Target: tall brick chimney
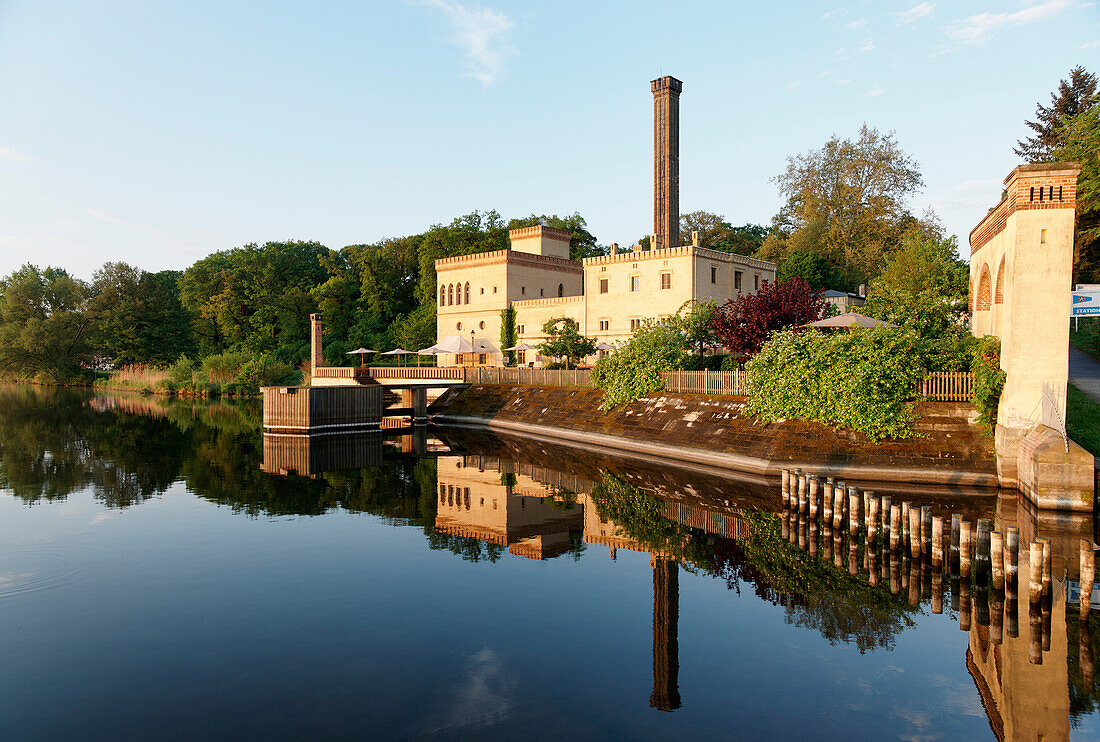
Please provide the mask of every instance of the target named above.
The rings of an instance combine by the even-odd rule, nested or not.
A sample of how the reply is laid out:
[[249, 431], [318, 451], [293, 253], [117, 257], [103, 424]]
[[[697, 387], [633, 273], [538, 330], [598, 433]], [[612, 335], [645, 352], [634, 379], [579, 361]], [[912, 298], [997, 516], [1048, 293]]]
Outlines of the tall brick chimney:
[[311, 372], [324, 365], [322, 350], [322, 313], [312, 313], [310, 316], [310, 356]]
[[679, 156], [679, 99], [683, 82], [668, 75], [651, 81], [651, 88], [654, 98], [654, 232], [659, 235], [659, 245], [651, 245], [652, 249], [679, 246], [679, 202], [678, 198]]

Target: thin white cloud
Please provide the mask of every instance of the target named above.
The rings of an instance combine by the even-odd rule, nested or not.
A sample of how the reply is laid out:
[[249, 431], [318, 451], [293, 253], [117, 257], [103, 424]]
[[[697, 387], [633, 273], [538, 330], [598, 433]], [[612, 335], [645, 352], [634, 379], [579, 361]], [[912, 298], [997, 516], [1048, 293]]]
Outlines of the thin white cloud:
[[861, 53], [867, 53], [874, 50], [876, 48], [873, 40], [868, 38], [864, 40], [857, 50]]
[[828, 76], [832, 74], [832, 70], [826, 70], [822, 72], [818, 75], [818, 79], [823, 79]]
[[876, 87], [866, 92], [865, 95], [868, 97], [876, 97], [881, 95], [885, 93], [884, 89], [880, 87]]
[[514, 25], [505, 13], [475, 5], [465, 5], [454, 0], [420, 0], [422, 5], [440, 11], [450, 23], [452, 28], [451, 42], [464, 52], [466, 59], [467, 74], [487, 86], [499, 80], [503, 73], [505, 60], [517, 52], [511, 41], [511, 32]]
[[840, 85], [846, 85], [851, 83], [852, 81], [849, 79], [841, 79], [835, 81], [835, 84]]
[[945, 30], [948, 36], [962, 44], [981, 44], [987, 41], [995, 34], [1006, 26], [1020, 26], [1047, 19], [1060, 13], [1070, 6], [1069, 0], [1051, 0], [1044, 3], [1032, 5], [1012, 13], [992, 13], [986, 12], [969, 16], [965, 19], [957, 20], [948, 25]]
[[800, 81], [795, 81], [788, 85], [786, 89], [789, 91], [793, 91], [795, 89], [800, 85]]
[[859, 29], [865, 27], [869, 22], [869, 18], [861, 18], [850, 22], [846, 24], [848, 28], [853, 29]]
[[1081, 46], [1082, 49], [1088, 49], [1100, 47], [1100, 40], [1090, 42], [1086, 43]]
[[0, 145], [0, 159], [18, 162], [30, 162], [35, 161], [33, 157], [16, 149], [17, 148], [7, 145]]
[[824, 19], [828, 19], [834, 15], [841, 14], [846, 12], [846, 8], [842, 7], [823, 13], [821, 17]]
[[905, 11], [896, 14], [898, 21], [898, 25], [908, 24], [925, 17], [930, 16], [934, 13], [935, 3], [922, 2]]

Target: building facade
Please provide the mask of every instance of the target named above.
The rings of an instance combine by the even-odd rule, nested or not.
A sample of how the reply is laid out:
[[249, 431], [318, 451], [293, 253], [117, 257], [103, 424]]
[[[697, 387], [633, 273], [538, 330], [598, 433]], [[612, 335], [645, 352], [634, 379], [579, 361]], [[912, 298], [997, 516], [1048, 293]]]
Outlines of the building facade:
[[[583, 335], [612, 345], [628, 340], [635, 328], [648, 319], [660, 320], [674, 316], [687, 302], [712, 300], [719, 304], [743, 294], [757, 293], [765, 282], [775, 282], [776, 264], [750, 257], [725, 253], [696, 244], [659, 249], [619, 251], [613, 246], [611, 254], [573, 262], [560, 256], [568, 253], [569, 232], [545, 227], [534, 227], [511, 231], [512, 249], [437, 260], [437, 339], [459, 334], [480, 349], [476, 360], [441, 357], [441, 363], [503, 364], [501, 341], [502, 311], [511, 305], [516, 313], [517, 342], [536, 346], [547, 339], [542, 327], [552, 319], [567, 317], [576, 321]], [[546, 360], [527, 352], [517, 359], [520, 363], [540, 365]]]

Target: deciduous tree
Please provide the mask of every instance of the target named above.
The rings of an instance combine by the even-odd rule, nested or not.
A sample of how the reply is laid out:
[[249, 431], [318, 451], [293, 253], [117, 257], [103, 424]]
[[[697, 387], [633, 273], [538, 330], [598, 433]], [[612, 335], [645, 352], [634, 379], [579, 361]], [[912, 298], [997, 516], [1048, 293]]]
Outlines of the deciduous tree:
[[547, 339], [539, 345], [539, 353], [545, 357], [564, 358], [567, 368], [581, 359], [595, 353], [595, 341], [581, 334], [576, 320], [568, 317], [559, 317], [547, 321], [543, 326], [542, 330], [547, 335]]
[[720, 306], [714, 316], [714, 332], [734, 354], [752, 355], [758, 352], [773, 331], [796, 328], [822, 318], [825, 304], [820, 291], [814, 291], [807, 282], [799, 278], [773, 284], [764, 280], [757, 294], [745, 294]]

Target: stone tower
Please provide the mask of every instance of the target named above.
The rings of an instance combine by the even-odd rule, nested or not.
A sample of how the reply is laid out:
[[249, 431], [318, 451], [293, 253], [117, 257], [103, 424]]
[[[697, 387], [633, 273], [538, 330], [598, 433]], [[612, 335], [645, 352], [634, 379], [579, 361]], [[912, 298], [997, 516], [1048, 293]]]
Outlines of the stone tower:
[[679, 99], [683, 82], [669, 75], [651, 81], [651, 88], [654, 98], [654, 231], [659, 237], [660, 244], [651, 247], [674, 247], [679, 245], [679, 204], [678, 200], [679, 154]]

